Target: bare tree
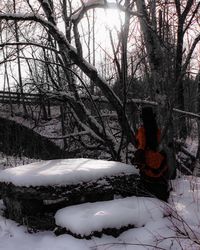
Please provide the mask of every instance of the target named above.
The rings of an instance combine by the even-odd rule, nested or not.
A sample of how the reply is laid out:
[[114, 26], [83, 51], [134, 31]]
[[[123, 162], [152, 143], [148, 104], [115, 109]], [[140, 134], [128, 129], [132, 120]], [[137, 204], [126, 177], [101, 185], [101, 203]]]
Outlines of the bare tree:
[[[184, 104], [183, 85], [182, 80], [184, 76], [193, 52], [199, 38], [200, 34], [197, 34], [197, 36], [189, 50], [185, 61], [183, 62], [184, 55], [183, 46], [184, 35], [186, 31], [190, 26], [193, 19], [194, 19], [199, 8], [199, 3], [189, 0], [184, 2], [182, 6], [179, 0], [172, 3], [166, 1], [168, 6], [172, 11], [176, 7], [178, 23], [177, 22], [178, 27], [175, 34], [174, 45], [176, 52], [173, 57], [171, 57], [169, 62], [165, 61], [170, 57], [166, 56], [170, 53], [169, 48], [161, 37], [161, 29], [162, 19], [159, 23], [161, 27], [157, 28], [155, 19], [156, 13], [155, 1], [150, 1], [152, 8], [148, 9], [146, 1], [136, 1], [138, 11], [143, 15], [140, 19], [141, 29], [143, 34], [149, 61], [149, 64], [153, 81], [154, 93], [159, 104], [159, 113], [161, 116], [161, 123], [165, 128], [164, 133], [168, 131], [167, 135], [163, 141], [170, 157], [173, 166], [175, 163], [175, 159], [173, 155], [174, 148], [173, 147], [174, 129], [172, 121], [172, 110], [175, 103], [176, 107], [184, 110]], [[183, 118], [181, 123], [179, 123], [180, 129], [184, 133], [183, 129], [185, 126], [185, 122]], [[175, 66], [170, 68], [173, 73], [169, 74], [166, 65], [173, 65], [175, 61]], [[172, 92], [168, 91], [173, 88]], [[151, 10], [152, 15], [149, 14]], [[159, 17], [161, 20], [161, 15]], [[167, 146], [170, 145], [170, 148]]]
[[[164, 5], [159, 5], [154, 1], [135, 0], [137, 1], [128, 0], [118, 3], [110, 3], [107, 1], [94, 1], [80, 2], [80, 6], [77, 10], [70, 0], [61, 0], [54, 3], [50, 1], [39, 0], [31, 5], [29, 1], [23, 1], [26, 6], [25, 13], [0, 13], [0, 20], [4, 20], [8, 22], [13, 21], [23, 23], [30, 23], [37, 26], [41, 40], [39, 44], [26, 34], [26, 44], [44, 47], [48, 50], [52, 47], [51, 51], [54, 51], [50, 57], [50, 61], [41, 57], [47, 67], [48, 73], [52, 88], [45, 90], [46, 94], [54, 97], [67, 104], [74, 119], [77, 123], [79, 128], [78, 132], [86, 133], [111, 154], [112, 159], [122, 160], [123, 148], [130, 143], [135, 145], [135, 140], [134, 133], [127, 115], [127, 85], [129, 72], [134, 72], [133, 67], [133, 56], [128, 56], [129, 43], [132, 39], [137, 43], [137, 48], [142, 47], [141, 43], [144, 41], [143, 53], [140, 59], [136, 60], [135, 68], [137, 72], [145, 70], [148, 76], [147, 79], [152, 80], [151, 85], [151, 99], [158, 102], [161, 125], [164, 127], [163, 139], [163, 143], [168, 147], [173, 141], [174, 136], [172, 119], [172, 112], [175, 102], [177, 107], [184, 109], [184, 107], [176, 94], [177, 88], [181, 96], [180, 85], [188, 66], [196, 46], [200, 39], [198, 34], [193, 41], [185, 57], [184, 50], [178, 43], [183, 43], [184, 32], [190, 28], [192, 21], [196, 18], [196, 14], [199, 8], [199, 4], [194, 1], [184, 1], [184, 5], [180, 8], [186, 11], [180, 14], [178, 1], [172, 2], [164, 1]], [[97, 8], [116, 8], [125, 14], [125, 22], [123, 23], [119, 41], [115, 43], [110, 35], [114, 54], [114, 59], [123, 91], [123, 98], [122, 100], [117, 96], [109, 85], [106, 79], [101, 76], [97, 69], [86, 60], [84, 56], [84, 49], [79, 28], [81, 22], [88, 11]], [[93, 96], [94, 92], [94, 88], [88, 88], [89, 82], [94, 84], [96, 89], [104, 96], [114, 112], [116, 113], [118, 126], [121, 130], [115, 134], [112, 129], [109, 129], [102, 118], [102, 113], [98, 108]], [[182, 28], [182, 35], [175, 37], [172, 44], [169, 43], [171, 33], [171, 29], [175, 29], [175, 25], [170, 25], [170, 11], [177, 9], [177, 16], [172, 21], [180, 26], [180, 31]], [[143, 40], [135, 40], [131, 29], [134, 25], [135, 17], [138, 17], [140, 21], [140, 30], [143, 36]], [[82, 93], [87, 95], [95, 112], [93, 115], [83, 101]], [[61, 16], [64, 23], [64, 32], [62, 32], [59, 23]], [[51, 37], [51, 44], [44, 44], [44, 38]], [[168, 150], [173, 154], [173, 147]], [[177, 51], [173, 57], [174, 47]], [[88, 19], [91, 24], [92, 27], [92, 19]], [[93, 55], [95, 46], [93, 44]], [[54, 75], [60, 76], [56, 79]], [[168, 8], [163, 10], [163, 6]], [[176, 159], [172, 156], [173, 161]], [[177, 35], [178, 30], [175, 30]], [[115, 50], [119, 48], [122, 50]]]

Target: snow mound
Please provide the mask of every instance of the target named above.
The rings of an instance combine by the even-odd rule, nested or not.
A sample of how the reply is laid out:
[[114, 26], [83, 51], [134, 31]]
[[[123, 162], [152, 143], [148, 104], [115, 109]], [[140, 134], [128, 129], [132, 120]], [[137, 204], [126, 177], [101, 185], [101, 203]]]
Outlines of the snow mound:
[[77, 158], [75, 159], [64, 159], [45, 161], [37, 162], [4, 170], [0, 171], [0, 182], [12, 183], [17, 186], [32, 186], [63, 185], [67, 185], [76, 184], [82, 182], [87, 182], [93, 180], [93, 181], [102, 178], [109, 176], [114, 176], [122, 174], [138, 174], [138, 170], [133, 166], [125, 164], [119, 162], [100, 160], [89, 159], [83, 158]]
[[129, 227], [140, 227], [144, 226], [149, 222], [156, 221], [159, 219], [164, 217], [163, 203], [157, 199], [140, 197], [128, 197], [128, 198], [112, 200], [103, 202], [89, 203], [73, 206], [68, 207], [58, 210], [55, 215], [56, 225], [67, 229], [67, 231], [74, 235], [81, 236], [81, 237], [91, 235], [95, 232], [101, 232], [105, 229], [110, 229], [115, 228], [117, 229]]

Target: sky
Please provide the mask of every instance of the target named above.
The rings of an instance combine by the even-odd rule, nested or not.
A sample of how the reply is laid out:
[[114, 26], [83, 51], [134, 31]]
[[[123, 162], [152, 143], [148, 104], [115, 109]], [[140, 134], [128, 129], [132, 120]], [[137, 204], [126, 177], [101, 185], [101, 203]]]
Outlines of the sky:
[[[107, 50], [111, 52], [111, 46], [108, 31], [108, 29], [114, 30], [116, 28], [117, 32], [112, 31], [115, 40], [121, 24], [120, 18], [123, 19], [123, 13], [119, 14], [119, 11], [115, 9], [111, 10], [112, 9], [105, 10], [97, 8], [95, 16], [96, 19], [95, 24], [95, 37], [96, 51], [96, 55], [95, 62], [98, 67], [102, 62], [105, 63], [105, 58], [104, 53], [102, 49], [106, 48]], [[11, 67], [8, 65], [8, 71], [10, 83], [11, 85], [16, 84], [14, 78], [18, 80], [18, 69], [17, 64], [13, 62]], [[79, 29], [81, 33], [85, 28], [85, 32], [88, 32], [86, 26], [87, 28], [87, 18], [84, 18], [79, 25]], [[22, 74], [23, 78], [26, 78], [28, 70], [25, 61], [21, 59], [22, 69]], [[0, 88], [3, 89], [4, 75], [4, 68], [2, 64], [0, 70]], [[85, 39], [83, 39], [83, 47], [84, 57], [88, 59], [88, 52], [86, 44], [84, 43]], [[64, 25], [58, 21], [58, 26], [60, 30], [64, 32]], [[25, 53], [27, 57], [31, 57], [31, 51], [27, 49]], [[32, 34], [32, 38], [36, 39], [35, 38], [37, 33], [37, 29], [36, 32]], [[38, 36], [42, 36], [41, 32], [38, 31]], [[0, 60], [2, 60], [2, 54], [0, 51]], [[111, 3], [116, 1], [109, 0]], [[90, 16], [92, 12], [90, 10], [89, 15]], [[89, 1], [85, 1], [86, 5]], [[28, 32], [32, 32], [30, 29]], [[12, 69], [12, 74], [10, 70], [10, 69]], [[110, 52], [110, 57], [112, 54]], [[91, 44], [92, 47], [92, 41]]]
[[[110, 59], [108, 65], [113, 73], [113, 57], [110, 40], [108, 32], [108, 29], [112, 30], [113, 38], [114, 41], [118, 41], [117, 40], [120, 24], [119, 11], [114, 9], [109, 9], [105, 11], [102, 9], [97, 9], [96, 12], [95, 34], [96, 52], [95, 64], [98, 68], [106, 63], [106, 57]], [[79, 23], [79, 30], [84, 29], [87, 33], [87, 19], [85, 18]], [[1, 64], [0, 71], [0, 88], [4, 87], [3, 86], [4, 78], [4, 70]], [[18, 73], [16, 64], [12, 64], [12, 70], [15, 78], [18, 79]], [[23, 67], [22, 74], [24, 78], [26, 78], [28, 69], [25, 67], [25, 63], [22, 63]], [[83, 41], [84, 58], [88, 59], [88, 51], [86, 46]], [[196, 74], [198, 69], [199, 65], [196, 67], [197, 64], [191, 63], [193, 73]], [[134, 48], [134, 44], [137, 42], [137, 38], [128, 48], [131, 53]], [[15, 81], [11, 74], [8, 68], [11, 85], [15, 83]], [[134, 29], [134, 34], [135, 38], [138, 33], [137, 29]], [[106, 79], [106, 72], [102, 68], [102, 73]], [[84, 0], [85, 4], [87, 4], [93, 1], [89, 0]], [[59, 28], [63, 31], [62, 24], [59, 24]], [[111, 3], [116, 2], [115, 0], [107, 0]], [[105, 49], [110, 52], [108, 54], [104, 53]], [[196, 51], [199, 52], [199, 46], [198, 44]], [[193, 54], [198, 57], [198, 52]], [[78, 7], [79, 1], [75, 1]], [[121, 12], [121, 19], [123, 19], [123, 15]], [[27, 54], [30, 58], [30, 52], [29, 54], [27, 50]], [[87, 13], [91, 16], [91, 11]], [[187, 37], [188, 41], [191, 39]], [[196, 34], [194, 36], [192, 33], [193, 39]], [[91, 63], [92, 61], [92, 55], [91, 57]], [[0, 56], [1, 58], [1, 51]], [[92, 46], [92, 40], [91, 43]], [[92, 48], [91, 46], [91, 52]]]
[[[58, 210], [55, 216], [56, 224], [70, 231], [70, 233], [57, 236], [51, 231], [39, 231], [35, 233], [28, 232], [26, 227], [20, 226], [12, 220], [6, 219], [3, 215], [4, 204], [0, 200], [0, 250], [96, 250], [151, 250], [155, 249], [188, 250], [200, 250], [200, 215], [199, 211], [200, 187], [200, 178], [192, 176], [180, 176], [171, 183], [173, 190], [170, 194], [169, 202], [167, 203], [160, 201], [156, 198], [138, 197], [133, 196], [124, 198], [116, 196], [114, 200], [97, 202], [71, 206]], [[79, 174], [71, 175], [70, 179], [76, 182], [87, 177], [86, 173], [91, 174], [97, 177], [104, 176], [117, 175], [122, 171], [132, 172], [136, 171], [134, 167], [120, 163], [80, 158], [82, 159], [75, 159], [37, 162], [30, 165], [20, 166], [10, 169], [0, 171], [0, 181], [5, 180], [20, 185], [24, 185], [24, 178], [27, 178], [26, 184], [37, 185], [36, 179], [39, 178], [39, 184], [43, 179], [43, 184], [55, 183], [62, 178], [68, 183], [67, 175], [69, 170], [64, 170], [64, 165], [69, 166], [74, 161], [76, 167], [69, 168]], [[102, 232], [105, 228], [119, 228], [128, 226], [129, 224], [134, 228], [127, 229], [117, 237], [110, 236], [103, 233], [100, 237], [92, 236], [94, 231]], [[83, 239], [78, 239], [70, 234], [81, 236]], [[91, 235], [91, 239], [86, 239], [83, 237]], [[31, 175], [36, 177], [31, 179]]]

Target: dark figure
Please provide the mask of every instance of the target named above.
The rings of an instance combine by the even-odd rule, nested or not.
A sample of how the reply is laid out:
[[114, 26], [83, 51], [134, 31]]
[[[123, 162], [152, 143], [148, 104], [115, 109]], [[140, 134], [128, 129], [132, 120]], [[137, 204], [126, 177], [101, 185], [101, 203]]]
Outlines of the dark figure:
[[133, 161], [133, 164], [137, 165], [140, 170], [140, 182], [139, 187], [143, 194], [153, 195], [162, 200], [167, 201], [169, 196], [168, 187], [168, 176], [167, 178], [168, 173], [167, 158], [165, 153], [158, 150], [159, 145], [161, 137], [161, 132], [157, 125], [156, 121], [155, 116], [151, 107], [144, 107], [142, 110], [142, 117], [143, 125], [139, 128], [136, 136], [137, 142], [137, 150], [135, 153], [135, 157]]

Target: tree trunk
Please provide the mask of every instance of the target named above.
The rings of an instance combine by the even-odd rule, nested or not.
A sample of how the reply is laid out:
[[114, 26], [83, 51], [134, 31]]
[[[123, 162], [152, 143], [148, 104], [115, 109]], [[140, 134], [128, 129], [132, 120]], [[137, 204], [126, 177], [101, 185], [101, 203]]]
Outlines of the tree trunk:
[[[28, 114], [24, 98], [23, 84], [22, 77], [21, 65], [20, 56], [20, 49], [18, 44], [16, 45], [17, 51], [17, 55], [18, 71], [18, 76], [20, 92], [22, 103], [24, 114], [26, 117]], [[19, 43], [19, 37], [17, 21], [14, 21], [15, 33], [16, 42]], [[16, 2], [17, 1], [13, 0], [14, 13], [16, 13]]]
[[171, 104], [172, 106], [171, 99], [167, 98], [167, 94], [168, 86], [166, 86], [169, 81], [168, 77], [165, 71], [165, 48], [161, 44], [159, 38], [159, 34], [156, 33], [156, 31], [151, 29], [151, 21], [148, 17], [146, 6], [144, 0], [136, 0], [136, 4], [137, 6], [138, 12], [142, 14], [142, 16], [140, 19], [141, 30], [143, 34], [149, 62], [151, 72], [153, 81], [153, 90], [154, 98], [158, 103], [158, 117], [162, 130], [164, 133], [162, 136], [161, 148], [165, 150], [168, 156], [168, 163], [170, 166], [171, 172], [173, 172], [176, 165], [173, 142], [174, 138], [174, 132], [172, 120], [172, 109]]

